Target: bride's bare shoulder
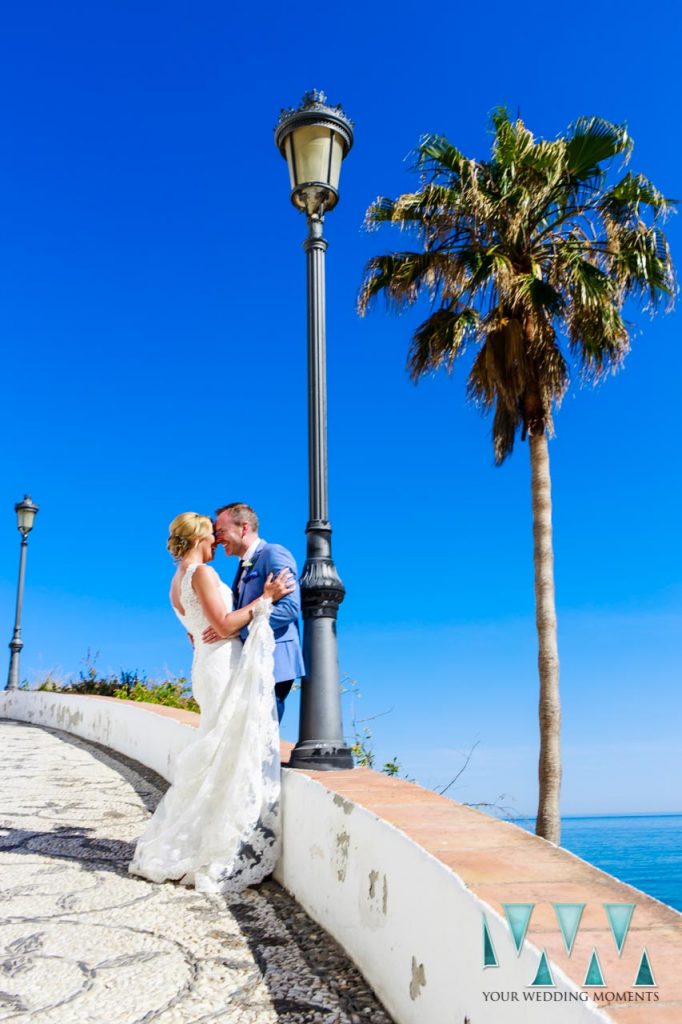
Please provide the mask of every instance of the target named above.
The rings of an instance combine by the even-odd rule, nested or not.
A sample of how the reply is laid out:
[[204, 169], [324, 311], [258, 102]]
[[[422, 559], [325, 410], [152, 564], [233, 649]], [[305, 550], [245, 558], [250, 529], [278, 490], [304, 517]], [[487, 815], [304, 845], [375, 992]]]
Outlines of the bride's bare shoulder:
[[191, 586], [195, 589], [201, 589], [206, 586], [216, 585], [220, 579], [216, 571], [209, 564], [201, 564], [196, 567], [193, 573], [191, 581]]

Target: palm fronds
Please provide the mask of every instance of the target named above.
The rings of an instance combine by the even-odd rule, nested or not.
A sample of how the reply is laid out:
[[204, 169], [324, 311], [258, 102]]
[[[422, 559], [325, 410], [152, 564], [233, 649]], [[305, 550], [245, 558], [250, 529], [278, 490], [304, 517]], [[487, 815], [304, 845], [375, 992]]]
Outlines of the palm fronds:
[[633, 149], [627, 128], [596, 117], [580, 118], [557, 140], [536, 140], [521, 120], [501, 108], [492, 114], [494, 136], [490, 160], [469, 160], [444, 135], [424, 135], [416, 152], [416, 168], [422, 177], [419, 189], [392, 199], [380, 197], [367, 210], [366, 225], [375, 229], [391, 223], [414, 234], [422, 249], [375, 256], [368, 262], [357, 305], [362, 316], [382, 292], [391, 308], [399, 309], [425, 296], [432, 302], [432, 313], [415, 332], [408, 352], [408, 370], [413, 379], [442, 368], [449, 372], [470, 341], [481, 346], [469, 374], [467, 394], [485, 410], [494, 410], [493, 439], [496, 461], [502, 461], [512, 449], [516, 433], [551, 430], [552, 407], [561, 401], [569, 379], [568, 359], [560, 352], [562, 338], [584, 374], [595, 380], [619, 365], [629, 348], [629, 333], [621, 311], [630, 298], [651, 309], [673, 301], [677, 287], [668, 244], [661, 225], [673, 201], [663, 196], [645, 176], [629, 172], [607, 186], [608, 171], [617, 158], [627, 162]]

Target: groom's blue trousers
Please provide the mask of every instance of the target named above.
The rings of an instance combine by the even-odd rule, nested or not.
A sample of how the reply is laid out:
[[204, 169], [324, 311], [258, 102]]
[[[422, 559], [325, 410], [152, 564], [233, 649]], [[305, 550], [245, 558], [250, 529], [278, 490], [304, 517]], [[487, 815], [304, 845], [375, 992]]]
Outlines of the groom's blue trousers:
[[293, 680], [280, 682], [275, 684], [275, 693], [278, 721], [281, 723], [284, 711], [284, 703], [293, 685]]

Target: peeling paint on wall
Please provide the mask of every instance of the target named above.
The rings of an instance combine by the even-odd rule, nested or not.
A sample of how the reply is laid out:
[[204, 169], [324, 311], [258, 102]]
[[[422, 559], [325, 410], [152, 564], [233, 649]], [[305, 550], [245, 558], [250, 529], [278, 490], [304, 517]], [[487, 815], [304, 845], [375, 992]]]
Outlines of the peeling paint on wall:
[[354, 804], [350, 801], [343, 799], [339, 794], [335, 794], [333, 798], [333, 803], [343, 809], [344, 814], [348, 815], [352, 812], [354, 808]]
[[380, 878], [382, 877], [380, 872], [376, 870], [370, 870], [369, 875], [369, 902], [374, 904], [374, 908], [378, 913], [379, 909], [385, 916], [387, 912], [388, 894], [387, 876], [384, 873], [381, 888], [381, 901], [379, 904], [379, 894], [378, 883]]
[[409, 988], [410, 996], [413, 1001], [421, 994], [421, 988], [426, 985], [425, 971], [423, 963], [418, 964], [416, 959], [413, 955], [411, 969], [411, 979]]
[[340, 882], [345, 881], [348, 863], [350, 835], [345, 831], [336, 834], [336, 855], [337, 877]]
[[76, 732], [83, 718], [82, 714], [79, 710], [73, 711], [65, 705], [57, 708], [57, 721], [59, 725], [64, 731], [71, 732]]

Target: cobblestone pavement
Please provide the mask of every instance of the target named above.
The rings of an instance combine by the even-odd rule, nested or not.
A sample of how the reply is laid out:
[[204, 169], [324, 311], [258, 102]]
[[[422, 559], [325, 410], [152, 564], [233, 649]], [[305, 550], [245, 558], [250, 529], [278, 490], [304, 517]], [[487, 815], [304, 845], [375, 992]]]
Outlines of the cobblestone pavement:
[[6, 720], [0, 722], [0, 1020], [44, 1024], [196, 1024], [219, 1021], [241, 1024], [392, 1024], [363, 980], [337, 945], [316, 926], [275, 882], [268, 882], [237, 897], [206, 896], [176, 884], [156, 885], [126, 874], [136, 839], [166, 785], [159, 777], [117, 754], [63, 733]]

